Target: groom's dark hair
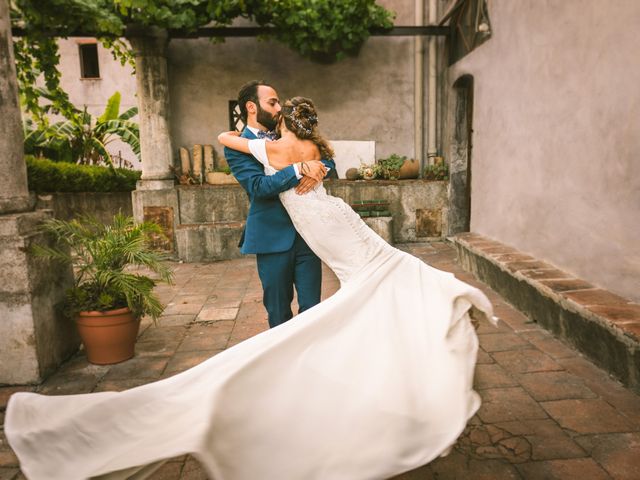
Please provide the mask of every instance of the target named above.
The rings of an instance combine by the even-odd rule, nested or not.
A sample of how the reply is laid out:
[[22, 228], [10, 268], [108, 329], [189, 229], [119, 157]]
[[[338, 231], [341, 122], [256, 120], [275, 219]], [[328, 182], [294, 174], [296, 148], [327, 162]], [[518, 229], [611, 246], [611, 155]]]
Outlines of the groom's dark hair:
[[242, 86], [238, 94], [238, 103], [240, 110], [240, 115], [244, 123], [246, 124], [248, 115], [246, 105], [249, 100], [259, 106], [258, 91], [258, 86], [266, 86], [273, 87], [270, 84], [262, 80], [252, 80]]

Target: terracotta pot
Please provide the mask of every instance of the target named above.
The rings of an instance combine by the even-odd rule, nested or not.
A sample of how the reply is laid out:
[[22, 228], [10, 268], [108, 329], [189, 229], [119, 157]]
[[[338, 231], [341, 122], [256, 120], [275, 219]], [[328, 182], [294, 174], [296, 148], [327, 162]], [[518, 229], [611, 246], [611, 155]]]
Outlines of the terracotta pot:
[[233, 175], [222, 172], [206, 172], [206, 180], [208, 184], [236, 184], [238, 183], [236, 179]]
[[414, 179], [418, 178], [419, 174], [419, 161], [412, 159], [406, 159], [400, 169], [399, 178], [402, 179]]
[[85, 348], [88, 361], [94, 364], [104, 365], [117, 363], [133, 358], [135, 351], [135, 344], [140, 324], [140, 320], [134, 316], [130, 309], [128, 307], [102, 312], [95, 311], [85, 312], [79, 312], [76, 318], [77, 327]]

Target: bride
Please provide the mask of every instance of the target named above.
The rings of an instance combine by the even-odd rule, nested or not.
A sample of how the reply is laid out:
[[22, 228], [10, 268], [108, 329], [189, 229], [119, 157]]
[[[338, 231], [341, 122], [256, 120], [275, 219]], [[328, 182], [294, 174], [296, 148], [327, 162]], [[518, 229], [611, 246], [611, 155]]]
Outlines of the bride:
[[[493, 322], [491, 305], [482, 292], [386, 243], [341, 199], [327, 195], [321, 183], [302, 196], [291, 189], [279, 195], [296, 228], [314, 252], [336, 273], [342, 285], [338, 293], [285, 323], [249, 339], [176, 376], [126, 391], [50, 397], [29, 393], [13, 394], [7, 406], [5, 432], [28, 479], [147, 478], [165, 459], [192, 453], [202, 464], [212, 480], [383, 480], [420, 466], [448, 452], [481, 402], [472, 385], [478, 342], [468, 314], [472, 306]], [[267, 175], [298, 161], [319, 159], [332, 151], [317, 130], [317, 114], [311, 100], [297, 96], [283, 104], [279, 125], [280, 141], [247, 140], [230, 133], [221, 134], [220, 141], [231, 148], [251, 153], [263, 164]]]

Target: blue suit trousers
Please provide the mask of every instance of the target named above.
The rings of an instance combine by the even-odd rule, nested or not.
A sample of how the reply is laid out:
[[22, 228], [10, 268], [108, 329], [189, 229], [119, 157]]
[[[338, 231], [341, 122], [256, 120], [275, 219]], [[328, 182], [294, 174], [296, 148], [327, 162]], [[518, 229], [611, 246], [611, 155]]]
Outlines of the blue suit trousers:
[[321, 261], [311, 250], [297, 232], [293, 246], [289, 251], [274, 253], [257, 253], [257, 264], [258, 272], [263, 288], [263, 302], [268, 313], [268, 321], [271, 328], [285, 322], [293, 317], [291, 306], [294, 294], [294, 284], [298, 298], [299, 314], [320, 302], [322, 273]]

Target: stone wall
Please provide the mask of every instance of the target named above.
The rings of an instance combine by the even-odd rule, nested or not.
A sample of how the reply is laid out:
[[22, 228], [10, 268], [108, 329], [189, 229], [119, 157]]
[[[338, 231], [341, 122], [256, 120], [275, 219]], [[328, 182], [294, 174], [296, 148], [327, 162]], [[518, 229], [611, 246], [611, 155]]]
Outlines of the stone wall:
[[429, 238], [440, 237], [447, 231], [447, 217], [446, 213], [447, 201], [447, 182], [439, 182], [419, 180], [384, 181], [338, 181], [325, 182], [328, 193], [339, 197], [351, 204], [357, 201], [376, 199], [389, 201], [393, 220], [393, 243], [401, 243], [423, 241]]
[[[259, 40], [255, 38], [228, 38], [222, 43], [205, 38], [199, 39], [170, 40], [168, 59], [172, 141], [176, 156], [179, 146], [190, 147], [195, 144], [213, 144], [220, 150], [215, 137], [222, 131], [229, 129], [228, 101], [236, 99], [240, 86], [250, 79], [263, 79], [273, 83], [282, 99], [302, 94], [315, 100], [320, 113], [320, 128], [331, 140], [372, 140], [376, 142], [376, 157], [380, 158], [395, 153], [414, 159], [414, 37], [370, 37], [357, 56], [329, 65], [318, 64], [305, 59], [279, 42]], [[62, 85], [77, 106], [86, 105], [91, 113], [101, 113], [109, 96], [119, 90], [122, 94], [122, 109], [136, 105], [136, 82], [129, 65], [121, 66], [104, 47], [98, 44], [100, 79], [80, 79], [79, 44], [92, 40], [86, 37], [59, 40], [61, 60]], [[396, 13], [395, 25], [415, 25], [415, 2], [403, 0], [378, 0], [377, 3]], [[120, 152], [138, 168], [142, 168], [125, 144], [114, 142], [109, 149], [116, 154]], [[442, 12], [448, 0], [438, 0], [439, 8]], [[424, 110], [426, 116], [427, 91], [425, 85]], [[246, 21], [239, 19], [233, 25], [246, 25]]]
[[52, 209], [54, 218], [66, 220], [85, 214], [90, 214], [96, 217], [100, 221], [104, 223], [110, 223], [114, 215], [119, 212], [128, 216], [132, 215], [132, 205], [131, 192], [88, 192], [68, 193], [58, 192], [47, 194], [39, 194], [37, 198], [37, 209]]
[[[227, 38], [224, 43], [215, 43], [207, 39], [171, 40], [168, 55], [171, 110], [171, 133], [174, 150], [181, 146], [190, 147], [194, 144], [213, 144], [222, 153], [216, 139], [219, 133], [229, 129], [228, 102], [236, 99], [239, 88], [246, 82], [253, 79], [262, 79], [272, 83], [282, 99], [298, 95], [312, 97], [319, 111], [319, 126], [324, 135], [333, 140], [372, 140], [376, 142], [376, 158], [382, 158], [394, 153], [414, 158], [414, 58], [412, 37], [370, 37], [358, 55], [330, 65], [315, 63], [305, 59], [282, 44], [274, 41], [259, 41], [254, 38]], [[395, 25], [414, 25], [414, 2], [395, 0], [384, 0], [376, 2], [396, 12]]]
[[[238, 185], [205, 185], [199, 186], [178, 186], [173, 190], [158, 190], [154, 203], [160, 211], [139, 212], [141, 218], [150, 218], [170, 211], [172, 226], [170, 248], [175, 249], [177, 257], [185, 261], [211, 261], [240, 257], [238, 243], [249, 209], [248, 198], [245, 191]], [[415, 242], [443, 236], [447, 231], [447, 182], [438, 182], [419, 180], [386, 181], [382, 180], [362, 181], [329, 180], [324, 183], [327, 191], [351, 204], [357, 201], [374, 200], [388, 201], [393, 220], [391, 233], [393, 243]], [[110, 223], [113, 216], [119, 211], [126, 215], [133, 215], [132, 194], [128, 192], [111, 193], [52, 193], [38, 196], [38, 208], [52, 210], [54, 218], [69, 219], [88, 213], [105, 223]], [[168, 221], [157, 218], [164, 224]]]
[[[240, 257], [237, 245], [248, 213], [249, 204], [246, 192], [238, 185], [210, 186], [177, 186], [179, 211], [175, 231], [177, 255], [182, 261], [209, 261]], [[421, 180], [383, 181], [356, 181], [333, 180], [324, 182], [327, 191], [351, 204], [357, 201], [370, 200], [388, 201], [393, 220], [392, 225], [392, 243], [414, 242], [441, 237], [447, 230], [447, 182], [433, 182]]]
[[573, 0], [493, 0], [488, 2], [492, 29], [492, 38], [450, 68], [450, 86], [466, 74], [473, 76], [473, 151], [471, 161], [471, 229], [548, 261], [592, 283], [634, 300], [640, 300], [640, 223], [637, 218], [640, 210], [640, 94], [637, 84], [640, 73], [640, 57], [637, 50], [640, 3], [635, 0], [608, 2]]
[[72, 278], [70, 269], [60, 268], [51, 262], [38, 259], [28, 253], [33, 244], [46, 244], [47, 239], [38, 229], [40, 223], [49, 217], [47, 212], [38, 211], [25, 213], [0, 216], [0, 275], [5, 280], [0, 287], [0, 384], [38, 384], [61, 363], [75, 352], [79, 344], [79, 338], [72, 321], [64, 317], [58, 302], [62, 301], [65, 289], [71, 286]]

